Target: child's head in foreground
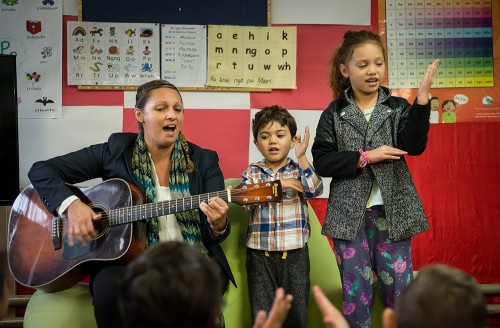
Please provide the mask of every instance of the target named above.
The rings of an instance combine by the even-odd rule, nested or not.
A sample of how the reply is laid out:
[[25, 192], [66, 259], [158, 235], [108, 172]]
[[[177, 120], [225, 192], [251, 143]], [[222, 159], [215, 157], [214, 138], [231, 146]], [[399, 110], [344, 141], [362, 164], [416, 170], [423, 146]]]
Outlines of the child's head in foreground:
[[396, 301], [395, 312], [395, 322], [397, 328], [455, 328], [460, 327], [481, 328], [486, 326], [486, 306], [483, 294], [474, 278], [462, 270], [442, 264], [434, 264], [424, 268], [417, 274], [415, 278]]

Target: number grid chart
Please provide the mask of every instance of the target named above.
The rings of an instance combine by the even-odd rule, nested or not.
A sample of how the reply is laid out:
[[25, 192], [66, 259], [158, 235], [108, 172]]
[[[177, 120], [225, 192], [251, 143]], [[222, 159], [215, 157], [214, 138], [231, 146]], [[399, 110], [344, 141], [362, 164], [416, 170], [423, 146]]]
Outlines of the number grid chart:
[[388, 62], [388, 85], [392, 88], [417, 88], [425, 73], [428, 65], [436, 58], [440, 58], [440, 64], [432, 84], [437, 88], [480, 87], [494, 87], [493, 62], [492, 5], [491, 0], [386, 0], [386, 31]]

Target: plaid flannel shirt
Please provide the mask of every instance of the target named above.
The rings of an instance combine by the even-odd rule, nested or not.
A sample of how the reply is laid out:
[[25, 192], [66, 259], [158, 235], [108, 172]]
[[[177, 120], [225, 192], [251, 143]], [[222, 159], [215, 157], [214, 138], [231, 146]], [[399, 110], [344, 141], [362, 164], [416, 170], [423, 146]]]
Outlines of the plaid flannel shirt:
[[306, 193], [301, 193], [290, 188], [283, 190], [283, 198], [281, 202], [269, 203], [264, 203], [257, 205], [246, 205], [245, 208], [251, 212], [247, 234], [246, 246], [253, 249], [272, 251], [282, 251], [296, 249], [304, 247], [308, 240], [311, 232], [308, 214], [308, 205], [306, 200], [320, 195], [323, 190], [322, 180], [315, 172], [311, 165], [303, 171], [294, 161], [289, 158], [287, 163], [275, 173], [262, 161], [250, 164], [242, 175], [242, 183], [248, 184], [292, 178], [299, 179]]

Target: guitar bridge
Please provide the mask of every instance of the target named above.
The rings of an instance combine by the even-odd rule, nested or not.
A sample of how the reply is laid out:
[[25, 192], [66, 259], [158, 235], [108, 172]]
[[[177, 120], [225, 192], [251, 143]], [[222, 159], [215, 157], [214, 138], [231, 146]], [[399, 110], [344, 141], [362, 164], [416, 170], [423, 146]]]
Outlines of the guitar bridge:
[[62, 245], [62, 233], [63, 227], [62, 218], [60, 217], [54, 217], [52, 221], [52, 241], [54, 246], [54, 250], [58, 250], [61, 249]]

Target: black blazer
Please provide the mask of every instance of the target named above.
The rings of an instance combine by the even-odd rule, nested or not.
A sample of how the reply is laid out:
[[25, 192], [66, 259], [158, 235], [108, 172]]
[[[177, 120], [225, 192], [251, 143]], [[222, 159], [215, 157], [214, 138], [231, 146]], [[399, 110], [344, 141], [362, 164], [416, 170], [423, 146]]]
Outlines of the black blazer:
[[[48, 210], [57, 216], [57, 208], [65, 199], [74, 194], [66, 184], [80, 183], [91, 179], [100, 178], [107, 180], [113, 178], [120, 178], [138, 187], [144, 196], [146, 187], [134, 178], [131, 165], [132, 153], [137, 135], [133, 133], [113, 133], [106, 143], [92, 145], [83, 149], [47, 160], [34, 163], [27, 175]], [[189, 142], [190, 156], [195, 165], [195, 171], [189, 175], [191, 196], [204, 193], [224, 190], [224, 179], [218, 163], [218, 156], [215, 151], [204, 149]], [[228, 262], [220, 245], [230, 232], [230, 224], [223, 236], [213, 236], [209, 224], [205, 215], [199, 210], [202, 227], [202, 240], [211, 255], [215, 257], [223, 270], [226, 277], [236, 284]]]

